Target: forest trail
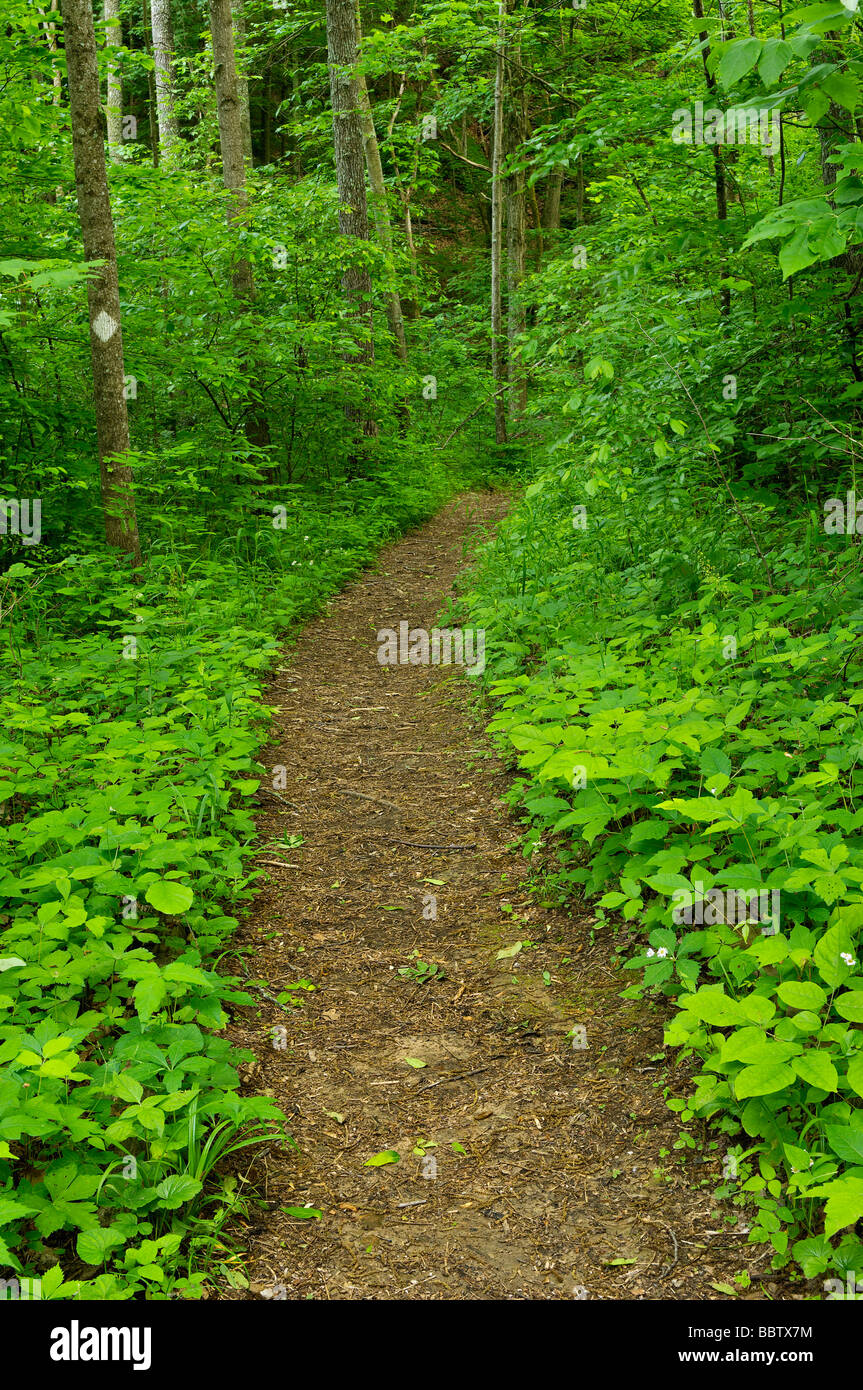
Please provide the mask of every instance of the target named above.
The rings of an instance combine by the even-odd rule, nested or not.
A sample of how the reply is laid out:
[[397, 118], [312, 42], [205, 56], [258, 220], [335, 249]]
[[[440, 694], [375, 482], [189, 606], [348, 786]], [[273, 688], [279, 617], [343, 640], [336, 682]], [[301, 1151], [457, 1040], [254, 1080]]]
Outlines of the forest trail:
[[[680, 1125], [663, 1100], [662, 1023], [655, 1009], [618, 998], [627, 981], [613, 961], [610, 931], [591, 933], [592, 917], [542, 909], [529, 891], [517, 824], [500, 802], [510, 779], [490, 750], [473, 685], [452, 668], [378, 665], [375, 632], [403, 621], [430, 630], [440, 618], [468, 549], [503, 515], [509, 502], [499, 494], [469, 494], [380, 555], [379, 561], [301, 632], [269, 690], [268, 703], [279, 706], [265, 764], [286, 767], [286, 789], [263, 794], [261, 865], [269, 875], [239, 936], [261, 1006], [239, 1010], [230, 1036], [256, 1053], [244, 1087], [277, 1098], [299, 1149], [270, 1149], [251, 1169], [268, 1201], [242, 1235], [251, 1290], [222, 1296], [352, 1299], [717, 1299], [715, 1285], [750, 1267], [753, 1298], [789, 1297], [738, 1231], [717, 1214], [713, 1191], [718, 1159], [705, 1166], [673, 1148]], [[301, 979], [315, 991], [295, 990], [303, 1006], [286, 1012], [273, 999]], [[424, 983], [398, 972], [421, 959], [440, 973]], [[569, 1033], [577, 1023], [585, 1027], [588, 1050], [574, 1050]], [[366, 1166], [384, 1150], [398, 1151], [400, 1162]], [[299, 1219], [284, 1210], [311, 1205], [321, 1218]], [[424, 894], [436, 896], [437, 920], [423, 917]], [[275, 850], [282, 836], [303, 836], [300, 848]], [[520, 940], [534, 944], [499, 960], [498, 952]]]

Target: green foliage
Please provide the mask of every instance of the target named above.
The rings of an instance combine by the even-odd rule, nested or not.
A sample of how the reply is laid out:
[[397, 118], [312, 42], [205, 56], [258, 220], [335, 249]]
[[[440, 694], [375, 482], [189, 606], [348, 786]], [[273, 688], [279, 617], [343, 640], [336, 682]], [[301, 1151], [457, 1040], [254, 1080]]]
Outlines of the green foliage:
[[259, 875], [246, 862], [254, 847], [253, 798], [264, 772], [255, 757], [267, 729], [260, 682], [277, 651], [277, 631], [314, 611], [322, 599], [366, 563], [384, 539], [430, 513], [452, 484], [445, 474], [424, 469], [424, 478], [386, 475], [328, 495], [293, 488], [286, 527], [259, 532], [246, 526], [203, 555], [194, 536], [158, 549], [134, 580], [98, 555], [80, 555], [52, 565], [13, 565], [0, 588], [8, 620], [0, 686], [0, 889], [3, 950], [0, 980], [0, 1256], [15, 1272], [32, 1276], [49, 1261], [65, 1266], [70, 1242], [81, 1261], [105, 1272], [75, 1285], [81, 1297], [199, 1297], [206, 1272], [194, 1268], [224, 1217], [244, 1199], [221, 1161], [240, 1148], [285, 1134], [282, 1116], [271, 1100], [239, 1096], [238, 1065], [246, 1058], [219, 1036], [234, 1007], [255, 1002], [235, 976], [216, 968]]

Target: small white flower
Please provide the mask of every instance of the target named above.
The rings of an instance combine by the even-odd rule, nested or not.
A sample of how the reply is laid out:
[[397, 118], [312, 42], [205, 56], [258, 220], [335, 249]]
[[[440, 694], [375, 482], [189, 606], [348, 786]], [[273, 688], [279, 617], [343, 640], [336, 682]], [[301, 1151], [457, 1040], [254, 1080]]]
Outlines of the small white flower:
[[647, 948], [646, 955], [648, 958], [652, 958], [655, 954], [653, 948]]
[[846, 964], [849, 968], [854, 966], [855, 960], [852, 954], [847, 952], [840, 953], [840, 957]]
[[303, 539], [304, 539], [304, 542], [308, 542], [310, 538], [309, 537], [307, 534]]
[[663, 959], [668, 956], [668, 950], [664, 947], [660, 947], [657, 952], [657, 958]]

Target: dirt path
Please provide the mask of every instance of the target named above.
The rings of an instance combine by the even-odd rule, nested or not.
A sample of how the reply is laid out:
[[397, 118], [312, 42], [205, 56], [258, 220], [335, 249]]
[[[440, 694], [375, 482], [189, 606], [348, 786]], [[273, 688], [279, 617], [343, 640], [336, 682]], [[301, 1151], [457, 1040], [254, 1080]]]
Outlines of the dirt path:
[[[467, 543], [502, 516], [506, 500], [486, 494], [464, 497], [382, 555], [378, 566], [330, 603], [328, 612], [305, 628], [269, 693], [280, 709], [266, 765], [287, 767], [285, 787], [263, 801], [261, 863], [270, 874], [240, 938], [256, 948], [248, 967], [273, 997], [302, 978], [315, 986], [290, 1015], [265, 998], [232, 1029], [233, 1040], [257, 1053], [244, 1083], [281, 1101], [299, 1152], [272, 1150], [256, 1168], [269, 1206], [247, 1233], [252, 1297], [427, 1300], [510, 1298], [716, 1299], [713, 1284], [749, 1267], [754, 1281], [749, 1297], [788, 1297], [753, 1249], [711, 1198], [718, 1164], [701, 1165], [673, 1147], [680, 1126], [663, 1101], [662, 1027], [656, 1011], [618, 998], [626, 982], [612, 961], [610, 932], [591, 932], [592, 920], [540, 908], [526, 885], [528, 866], [518, 847], [518, 826], [499, 803], [510, 779], [490, 753], [472, 684], [444, 667], [378, 666], [375, 631], [404, 622], [431, 630], [444, 607]], [[439, 970], [426, 983], [399, 972], [419, 959]], [[588, 1050], [574, 1050], [569, 1031], [578, 1023], [585, 1027]], [[400, 1162], [375, 1167], [366, 1161], [385, 1150], [398, 1151]], [[277, 851], [272, 844], [282, 836], [303, 836], [302, 847]], [[310, 1205], [321, 1219], [299, 1219], [283, 1209]], [[498, 960], [498, 952], [522, 939], [533, 944]]]

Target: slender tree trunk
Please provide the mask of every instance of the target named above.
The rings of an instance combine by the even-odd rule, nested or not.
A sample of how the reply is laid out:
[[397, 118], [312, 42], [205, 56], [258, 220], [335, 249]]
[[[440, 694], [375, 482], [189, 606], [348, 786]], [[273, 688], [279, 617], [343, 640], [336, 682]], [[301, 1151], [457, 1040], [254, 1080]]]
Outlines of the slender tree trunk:
[[[747, 7], [748, 29], [750, 37], [757, 37], [754, 9], [754, 0], [747, 0]], [[768, 168], [771, 178], [775, 177], [775, 164], [773, 154], [769, 153], [766, 158]]]
[[272, 162], [273, 153], [272, 144], [272, 130], [275, 114], [273, 110], [274, 88], [271, 78], [268, 73], [264, 85], [263, 130], [263, 162], [266, 167]]
[[[251, 169], [253, 160], [250, 105], [249, 94], [249, 81], [242, 68], [237, 74], [237, 85], [240, 108], [244, 156], [247, 162], [247, 166]], [[232, 19], [235, 50], [244, 50], [246, 39], [244, 0], [231, 0]]]
[[[156, 103], [155, 80], [153, 70], [148, 67], [147, 77], [148, 91], [147, 109], [148, 113], [148, 125], [150, 136], [153, 167], [158, 167], [159, 159], [158, 126], [156, 114]], [[143, 10], [143, 25], [144, 47], [149, 57], [152, 57], [151, 24], [149, 0], [142, 0]]]
[[502, 304], [503, 188], [501, 173], [503, 150], [503, 118], [506, 35], [505, 30], [506, 0], [499, 0], [499, 13], [494, 100], [491, 187], [492, 211], [491, 264], [491, 301], [492, 375], [495, 392], [494, 402], [495, 438], [497, 444], [506, 444], [506, 406], [503, 398], [504, 372], [502, 326]]
[[106, 22], [106, 46], [108, 51], [106, 117], [109, 160], [115, 163], [123, 160], [122, 105], [122, 84], [116, 61], [111, 55], [111, 51], [122, 46], [122, 26], [120, 20], [119, 0], [104, 0], [104, 18]]
[[[301, 143], [298, 136], [293, 135], [291, 141], [291, 169], [297, 181], [303, 177], [303, 163]], [[298, 65], [301, 60], [297, 57], [292, 63], [291, 82], [291, 90], [295, 111], [299, 111], [301, 100], [301, 91], [299, 69]], [[282, 150], [283, 156], [285, 151], [283, 137]], [[282, 91], [284, 100], [285, 90], [283, 86]]]
[[416, 247], [413, 235], [413, 227], [410, 203], [412, 188], [409, 188], [404, 206], [404, 223], [406, 244], [410, 266], [411, 280], [414, 288], [412, 297], [405, 302], [404, 308], [407, 319], [413, 322], [418, 321], [420, 314], [419, 306], [418, 271], [418, 263]]
[[[714, 145], [712, 149], [714, 168], [714, 177], [717, 212], [717, 220], [723, 222], [727, 220], [727, 194], [724, 165], [720, 146]], [[707, 42], [708, 33], [704, 31], [699, 34], [702, 47], [702, 57], [706, 83], [709, 91], [714, 94], [716, 88], [716, 80], [709, 68], [710, 48]], [[721, 313], [724, 318], [730, 316], [730, 289], [723, 287], [720, 292]], [[698, 20], [704, 20], [703, 0], [692, 0], [694, 17]], [[725, 259], [723, 253], [720, 265], [722, 279], [725, 274]]]
[[543, 227], [550, 232], [556, 232], [560, 225], [560, 209], [564, 175], [563, 167], [558, 167], [553, 170], [549, 179], [543, 209]]
[[59, 64], [56, 57], [59, 50], [55, 23], [48, 18], [48, 13], [53, 14], [57, 12], [59, 7], [58, 0], [51, 0], [50, 9], [47, 14], [44, 9], [39, 8], [39, 13], [42, 18], [45, 35], [49, 50], [52, 55], [52, 81], [53, 91], [52, 104], [57, 105], [61, 104], [62, 86], [62, 78]]
[[132, 475], [128, 459], [130, 439], [124, 388], [124, 362], [115, 240], [108, 186], [102, 127], [99, 78], [92, 0], [62, 0], [62, 7], [78, 207], [86, 260], [101, 262], [100, 268], [88, 281], [88, 308], [101, 488], [107, 543], [130, 556], [133, 566], [141, 563]]
[[173, 37], [170, 8], [170, 0], [150, 0], [153, 52], [155, 67], [155, 86], [160, 156], [164, 159], [168, 158], [179, 142], [179, 133], [174, 104], [173, 47]]
[[[242, 227], [247, 219], [246, 163], [244, 152], [242, 110], [238, 89], [233, 37], [231, 0], [210, 0], [210, 15], [221, 156], [224, 185], [229, 194], [227, 217], [229, 227]], [[251, 392], [245, 419], [246, 435], [250, 443], [262, 448], [270, 443], [269, 430], [260, 397]], [[255, 297], [254, 277], [251, 263], [242, 255], [234, 264], [232, 282], [235, 295], [251, 304]], [[251, 368], [249, 376], [259, 375]]]
[[[385, 254], [389, 273], [394, 275], [393, 256], [393, 243], [387, 195], [371, 103], [364, 74], [360, 73], [358, 77], [359, 107], [366, 164], [371, 192], [371, 203], [377, 238]], [[388, 322], [396, 344], [397, 354], [402, 363], [407, 363], [407, 350], [401, 301], [398, 289], [394, 286], [389, 293], [387, 311]], [[359, 4], [357, 0], [356, 13], [358, 42], [362, 41]]]
[[535, 184], [533, 184], [530, 191], [535, 233], [534, 252], [534, 265], [536, 270], [540, 269], [544, 250], [542, 232], [542, 219]]
[[[342, 236], [367, 242], [369, 234], [365, 181], [365, 162], [358, 81], [355, 74], [358, 57], [354, 0], [326, 0], [328, 58], [339, 207], [339, 230]], [[371, 284], [369, 270], [355, 264], [345, 271], [342, 285], [358, 330], [357, 346], [347, 359], [352, 366], [361, 368], [373, 360]], [[376, 425], [361, 406], [352, 405], [346, 408], [347, 419], [361, 425], [364, 435], [371, 436], [377, 433]]]
[[[243, 125], [234, 53], [232, 20], [230, 0], [210, 0], [210, 13], [223, 183], [230, 196], [228, 207], [228, 224], [243, 226], [247, 213], [246, 170], [244, 156]], [[250, 263], [243, 256], [235, 264], [231, 281], [238, 296], [251, 300], [254, 298], [254, 279]]]
[[[507, 373], [509, 385], [508, 412], [511, 420], [516, 419], [526, 407], [526, 379], [518, 364], [517, 347], [519, 337], [524, 334], [526, 323], [524, 306], [521, 292], [525, 271], [526, 245], [525, 170], [519, 170], [507, 176], [505, 184], [507, 232]], [[506, 153], [510, 157], [518, 153], [526, 137], [527, 121], [520, 41], [510, 43], [505, 70], [507, 119], [505, 134]]]

